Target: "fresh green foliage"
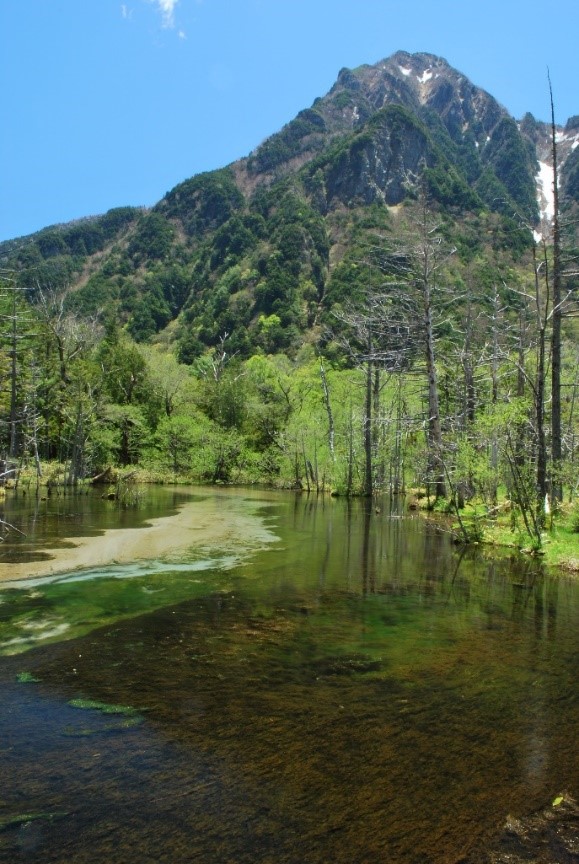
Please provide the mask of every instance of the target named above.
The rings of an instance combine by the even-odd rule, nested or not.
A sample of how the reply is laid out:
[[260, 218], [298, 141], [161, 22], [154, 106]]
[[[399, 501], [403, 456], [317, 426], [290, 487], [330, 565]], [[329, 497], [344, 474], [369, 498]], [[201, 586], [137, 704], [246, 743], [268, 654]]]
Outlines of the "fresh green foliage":
[[[544, 495], [538, 496], [538, 462], [549, 449], [550, 382], [539, 378], [539, 346], [549, 347], [552, 252], [545, 248], [539, 270], [533, 269], [531, 224], [537, 215], [535, 192], [536, 146], [547, 128], [528, 114], [519, 128], [492, 99], [450, 72], [424, 103], [389, 65], [342, 70], [333, 90], [237, 164], [178, 183], [152, 210], [124, 208], [0, 244], [0, 261], [6, 278], [0, 291], [0, 455], [40, 474], [45, 460], [57, 460], [63, 482], [77, 483], [117, 465], [159, 476], [207, 482], [265, 482], [348, 495], [433, 485], [432, 388], [436, 385], [440, 433], [436, 463], [448, 489], [448, 501], [435, 505], [459, 518], [463, 538], [482, 540], [490, 530], [477, 513], [462, 519], [462, 508], [473, 501], [491, 513], [506, 489], [513, 532], [522, 544], [545, 548]], [[564, 325], [565, 455], [559, 470], [566, 488], [575, 493], [578, 439], [576, 332], [571, 318]], [[561, 175], [562, 209], [571, 221], [578, 202], [579, 150], [573, 150]], [[572, 261], [577, 241], [564, 232], [565, 262]], [[569, 266], [564, 291], [574, 294], [576, 277]], [[537, 310], [547, 308], [547, 324], [541, 328]]]

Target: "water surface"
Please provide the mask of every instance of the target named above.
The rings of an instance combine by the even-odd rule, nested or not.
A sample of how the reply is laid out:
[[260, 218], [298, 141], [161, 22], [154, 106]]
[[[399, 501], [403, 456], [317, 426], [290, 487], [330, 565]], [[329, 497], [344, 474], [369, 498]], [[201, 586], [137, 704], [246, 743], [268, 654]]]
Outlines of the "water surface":
[[553, 799], [560, 791], [579, 792], [577, 678], [579, 594], [577, 583], [550, 576], [530, 561], [517, 558], [488, 562], [476, 553], [460, 552], [439, 527], [386, 506], [272, 493], [195, 490], [210, 512], [246, 514], [256, 530], [245, 546], [237, 533], [217, 547], [201, 541], [171, 559], [121, 564], [0, 590], [0, 682], [3, 698], [0, 720], [0, 861], [13, 862], [270, 862], [456, 862], [497, 833], [509, 812], [519, 816]]

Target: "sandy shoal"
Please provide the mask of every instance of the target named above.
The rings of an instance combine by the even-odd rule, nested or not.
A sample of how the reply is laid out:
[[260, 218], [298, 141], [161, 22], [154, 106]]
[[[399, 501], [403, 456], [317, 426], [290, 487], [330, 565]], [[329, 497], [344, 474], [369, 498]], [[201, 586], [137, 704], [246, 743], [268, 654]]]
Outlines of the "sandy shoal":
[[63, 538], [66, 542], [75, 545], [64, 548], [39, 549], [50, 555], [50, 559], [32, 562], [0, 564], [0, 582], [24, 580], [82, 569], [91, 569], [118, 563], [125, 564], [146, 560], [176, 560], [185, 553], [206, 549], [241, 552], [271, 542], [277, 538], [265, 527], [262, 518], [247, 512], [243, 512], [238, 499], [219, 498], [185, 503], [176, 514], [149, 520], [144, 526], [137, 528], [109, 529], [101, 535], [75, 539]]

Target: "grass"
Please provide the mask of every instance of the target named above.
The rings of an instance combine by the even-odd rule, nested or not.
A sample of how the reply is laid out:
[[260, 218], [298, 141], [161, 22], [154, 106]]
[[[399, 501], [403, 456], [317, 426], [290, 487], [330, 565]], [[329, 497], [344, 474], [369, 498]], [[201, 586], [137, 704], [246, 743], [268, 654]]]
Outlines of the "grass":
[[[478, 541], [488, 545], [516, 548], [525, 553], [540, 554], [545, 564], [562, 568], [569, 572], [579, 573], [579, 521], [577, 505], [563, 504], [556, 513], [550, 515], [541, 536], [540, 546], [527, 532], [521, 515], [510, 501], [503, 499], [496, 507], [490, 508], [484, 503], [474, 500], [468, 503], [461, 512], [461, 517], [464, 524], [473, 527]], [[460, 526], [456, 520], [453, 524], [453, 529], [460, 537]]]

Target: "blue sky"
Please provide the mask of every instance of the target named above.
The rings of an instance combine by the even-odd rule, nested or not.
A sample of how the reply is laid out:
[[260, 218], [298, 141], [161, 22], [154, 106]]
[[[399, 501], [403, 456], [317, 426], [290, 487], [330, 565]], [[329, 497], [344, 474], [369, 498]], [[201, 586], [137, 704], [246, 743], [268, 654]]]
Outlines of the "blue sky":
[[579, 5], [576, 0], [563, 0], [550, 4], [533, 0], [277, 0], [69, 0], [0, 0], [0, 86], [2, 94], [0, 148], [0, 240], [24, 235], [49, 225], [103, 212], [118, 205], [153, 205], [175, 184], [199, 172], [218, 168], [246, 154], [332, 87], [340, 68], [376, 62], [399, 50], [436, 53], [497, 98], [518, 119], [528, 110], [541, 119], [549, 119], [547, 65], [551, 74], [559, 123], [579, 112], [576, 44], [579, 33]]

